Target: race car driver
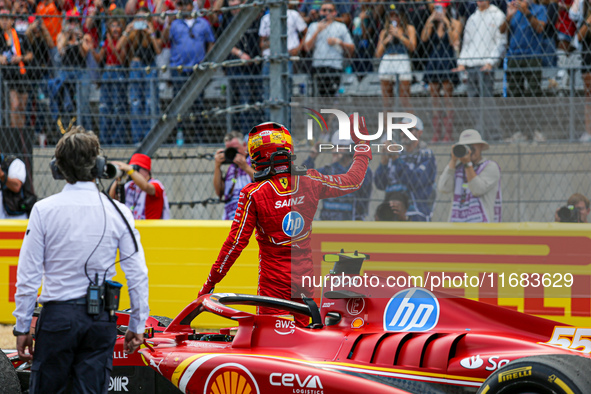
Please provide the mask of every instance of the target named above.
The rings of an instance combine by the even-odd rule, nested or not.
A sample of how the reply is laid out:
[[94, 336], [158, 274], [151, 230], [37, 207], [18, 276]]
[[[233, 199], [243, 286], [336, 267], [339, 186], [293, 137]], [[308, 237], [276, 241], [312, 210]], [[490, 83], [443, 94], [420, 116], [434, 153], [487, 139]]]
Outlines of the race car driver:
[[[313, 288], [302, 288], [302, 275], [313, 275], [312, 253], [310, 245], [311, 225], [320, 199], [336, 197], [353, 192], [361, 187], [372, 155], [370, 147], [351, 130], [351, 136], [357, 148], [351, 167], [344, 175], [323, 175], [312, 169], [292, 168], [294, 158], [291, 134], [285, 126], [271, 122], [258, 125], [250, 131], [248, 147], [250, 156], [256, 171], [253, 182], [243, 188], [229, 235], [198, 296], [213, 292], [214, 286], [221, 281], [248, 243], [253, 231], [257, 227], [256, 238], [259, 244], [259, 295], [287, 299], [301, 300], [300, 296], [312, 297]], [[267, 307], [259, 307], [259, 314], [285, 314], [285, 311]], [[368, 135], [364, 117], [359, 117], [359, 131], [361, 135]], [[297, 315], [296, 324], [306, 327], [309, 317]], [[354, 121], [353, 114], [350, 119], [351, 129]]]

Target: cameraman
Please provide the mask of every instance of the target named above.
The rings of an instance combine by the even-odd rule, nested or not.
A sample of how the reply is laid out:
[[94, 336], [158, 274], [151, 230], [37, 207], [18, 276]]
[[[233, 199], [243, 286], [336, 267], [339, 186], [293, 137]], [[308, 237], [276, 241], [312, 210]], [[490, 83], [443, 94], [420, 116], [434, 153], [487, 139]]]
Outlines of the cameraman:
[[[234, 218], [239, 197], [242, 188], [253, 181], [254, 170], [251, 166], [250, 158], [246, 155], [247, 149], [247, 145], [242, 134], [236, 131], [232, 131], [224, 137], [225, 149], [219, 149], [214, 156], [215, 164], [213, 182], [214, 189], [219, 198], [225, 202], [222, 220], [233, 220]], [[226, 174], [222, 175], [221, 164], [229, 164]]]
[[[128, 175], [129, 181], [125, 183], [123, 202], [132, 212], [135, 220], [154, 219], [170, 219], [170, 210], [167, 195], [163, 184], [159, 180], [152, 178], [151, 169], [151, 158], [145, 154], [135, 153], [131, 158], [129, 164], [117, 161], [111, 162], [116, 166], [124, 173]], [[116, 190], [120, 180], [120, 177], [117, 181], [112, 183], [109, 193], [112, 198], [116, 198]]]
[[588, 216], [590, 212], [590, 200], [580, 193], [575, 193], [568, 198], [567, 205], [557, 209], [555, 213], [555, 222], [565, 222], [584, 223], [588, 223]]
[[[148, 300], [148, 277], [144, 254], [131, 213], [120, 203], [111, 201], [99, 191], [94, 183], [97, 176], [97, 159], [100, 149], [99, 141], [95, 134], [77, 126], [60, 138], [55, 150], [56, 165], [67, 182], [61, 192], [46, 198], [34, 205], [21, 248], [18, 265], [14, 315], [17, 319], [14, 330], [19, 358], [24, 361], [33, 360], [30, 382], [30, 394], [64, 392], [71, 379], [73, 392], [107, 392], [117, 332], [116, 323], [100, 305], [96, 313], [87, 306], [87, 295], [91, 293], [91, 285], [102, 285], [116, 274], [115, 261], [119, 249], [121, 267], [126, 275], [131, 306], [131, 313], [123, 347], [127, 354], [134, 353], [143, 342], [145, 323], [149, 313]], [[38, 289], [44, 283], [39, 300], [43, 307], [35, 328], [35, 347], [30, 330]]]
[[482, 151], [489, 149], [488, 143], [483, 140], [479, 132], [472, 129], [462, 131], [458, 144], [452, 146], [451, 159], [441, 175], [437, 185], [438, 192], [445, 194], [453, 193], [449, 222], [501, 222], [501, 190], [500, 179], [501, 175], [499, 166], [495, 161], [482, 159]]

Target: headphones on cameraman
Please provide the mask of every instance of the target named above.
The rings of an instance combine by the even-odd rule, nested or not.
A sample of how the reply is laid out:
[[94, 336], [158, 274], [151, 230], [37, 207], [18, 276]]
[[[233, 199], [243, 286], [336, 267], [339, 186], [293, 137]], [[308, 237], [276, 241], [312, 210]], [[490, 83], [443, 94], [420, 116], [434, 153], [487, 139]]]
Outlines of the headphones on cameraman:
[[[97, 156], [96, 159], [94, 168], [91, 171], [91, 175], [95, 178], [105, 179], [109, 179], [114, 178], [117, 172], [117, 168], [113, 164], [107, 163], [107, 158], [103, 156]], [[57, 164], [55, 156], [50, 162], [50, 166], [53, 178], [57, 180], [62, 180], [66, 178], [61, 172]]]

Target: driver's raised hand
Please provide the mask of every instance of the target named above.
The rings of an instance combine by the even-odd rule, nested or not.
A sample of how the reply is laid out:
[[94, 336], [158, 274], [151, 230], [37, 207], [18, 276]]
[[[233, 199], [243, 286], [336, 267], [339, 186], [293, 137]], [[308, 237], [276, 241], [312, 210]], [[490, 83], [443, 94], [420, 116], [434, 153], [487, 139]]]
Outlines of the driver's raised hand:
[[202, 295], [214, 293], [213, 292], [215, 288], [215, 285], [213, 285], [208, 282], [206, 282], [201, 289], [198, 294], [198, 298], [202, 296]]
[[[372, 152], [367, 140], [363, 140], [356, 134], [354, 129], [355, 115], [353, 114], [349, 116], [350, 126], [350, 134], [351, 138], [356, 145], [366, 145], [367, 151], [360, 149], [356, 149], [356, 154], [361, 154], [368, 157], [370, 161], [372, 158]], [[368, 136], [369, 134], [366, 124], [364, 116], [358, 116], [358, 126], [357, 128], [360, 134], [364, 136]]]

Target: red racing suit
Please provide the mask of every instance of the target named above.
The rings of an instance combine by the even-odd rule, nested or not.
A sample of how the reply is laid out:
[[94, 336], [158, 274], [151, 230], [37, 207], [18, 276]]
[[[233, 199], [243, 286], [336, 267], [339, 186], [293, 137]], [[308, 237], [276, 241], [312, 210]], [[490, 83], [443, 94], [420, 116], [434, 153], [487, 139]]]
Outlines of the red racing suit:
[[[353, 163], [346, 174], [338, 175], [323, 175], [311, 168], [305, 175], [278, 174], [269, 179], [249, 184], [242, 189], [229, 236], [224, 243], [220, 253], [211, 270], [204, 288], [213, 288], [227, 273], [248, 243], [254, 229], [256, 228], [256, 238], [259, 244], [259, 280], [258, 295], [287, 299], [301, 300], [301, 293], [311, 298], [314, 289], [305, 289], [301, 287], [303, 275], [313, 275], [313, 265], [310, 245], [311, 225], [320, 199], [338, 197], [359, 189], [363, 183], [372, 152], [356, 152]], [[259, 314], [285, 314], [285, 311], [264, 307], [260, 307]], [[296, 320], [303, 326], [307, 325], [308, 317], [296, 316]]]

